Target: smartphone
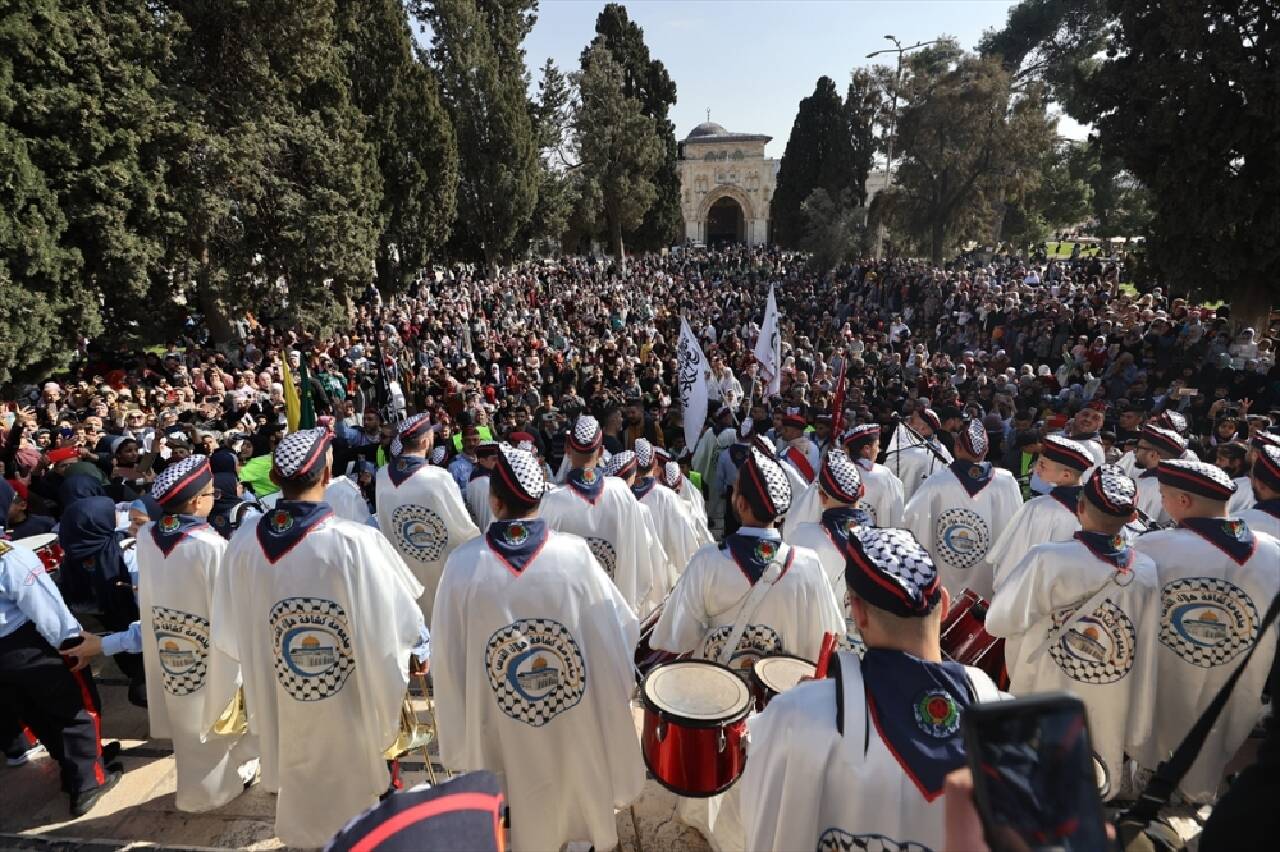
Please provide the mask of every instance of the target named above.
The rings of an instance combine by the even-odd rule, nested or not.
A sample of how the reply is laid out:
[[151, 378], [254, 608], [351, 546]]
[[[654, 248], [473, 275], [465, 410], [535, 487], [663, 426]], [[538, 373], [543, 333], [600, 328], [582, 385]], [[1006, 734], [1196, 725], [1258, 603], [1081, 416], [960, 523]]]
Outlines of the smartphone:
[[962, 717], [962, 733], [974, 784], [974, 799], [991, 852], [1013, 852], [1017, 850], [1105, 850], [1113, 847], [1106, 836], [1100, 790], [1103, 786], [1090, 741], [1085, 707], [1078, 698], [1064, 693], [1051, 693], [969, 706]]

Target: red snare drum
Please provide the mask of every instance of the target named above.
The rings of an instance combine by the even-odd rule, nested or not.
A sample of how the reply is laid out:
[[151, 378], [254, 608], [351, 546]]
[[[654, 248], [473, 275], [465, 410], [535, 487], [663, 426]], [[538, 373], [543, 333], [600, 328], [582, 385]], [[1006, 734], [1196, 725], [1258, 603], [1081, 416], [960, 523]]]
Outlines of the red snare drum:
[[757, 709], [763, 711], [773, 697], [795, 686], [805, 677], [814, 677], [816, 665], [802, 658], [790, 655], [773, 655], [758, 659], [752, 666], [752, 680], [755, 687]]
[[654, 667], [645, 677], [640, 690], [645, 714], [641, 745], [646, 766], [657, 781], [669, 790], [681, 796], [700, 798], [716, 795], [731, 787], [742, 774], [746, 761], [745, 740], [747, 716], [752, 707], [752, 696], [743, 679], [726, 666], [704, 660], [679, 660]]
[[63, 551], [58, 541], [58, 536], [52, 532], [28, 537], [15, 541], [14, 544], [24, 547], [34, 552], [43, 565], [47, 573], [56, 572], [60, 567], [63, 557]]
[[641, 681], [648, 672], [657, 666], [676, 659], [679, 655], [671, 652], [651, 649], [650, 638], [663, 611], [666, 601], [664, 600], [640, 623], [639, 639], [634, 656], [634, 664], [637, 671], [637, 681]]
[[978, 668], [987, 673], [999, 689], [1008, 689], [1008, 679], [1004, 657], [1005, 640], [991, 636], [983, 627], [989, 603], [971, 590], [966, 588], [943, 622], [941, 630], [941, 650], [946, 657], [960, 663]]

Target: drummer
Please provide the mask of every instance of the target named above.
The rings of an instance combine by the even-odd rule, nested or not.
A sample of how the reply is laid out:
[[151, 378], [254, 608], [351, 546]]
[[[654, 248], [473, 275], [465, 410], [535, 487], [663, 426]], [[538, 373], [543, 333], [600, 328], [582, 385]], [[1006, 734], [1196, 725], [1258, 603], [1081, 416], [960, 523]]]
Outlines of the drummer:
[[984, 672], [942, 659], [938, 633], [950, 601], [929, 554], [906, 529], [860, 528], [848, 541], [846, 576], [855, 621], [868, 648], [864, 659], [843, 651], [831, 659], [828, 679], [800, 685], [774, 698], [762, 714], [749, 722], [751, 751], [740, 786], [747, 849], [848, 848], [874, 839], [883, 848], [944, 848], [943, 782], [948, 772], [965, 764], [959, 718], [968, 704], [1001, 696]]
[[432, 618], [441, 761], [454, 770], [488, 770], [502, 774], [511, 808], [514, 852], [555, 850], [567, 843], [589, 842], [601, 850], [618, 844], [614, 807], [624, 807], [641, 794], [644, 772], [629, 701], [635, 686], [632, 664], [639, 631], [636, 617], [580, 536], [552, 531], [538, 512], [547, 482], [541, 465], [531, 453], [503, 446], [491, 478], [490, 502], [495, 517], [485, 534], [455, 549], [445, 564]]
[[[1156, 711], [1156, 669], [1159, 636], [1160, 594], [1155, 562], [1129, 545], [1122, 532], [1136, 514], [1137, 487], [1116, 465], [1097, 466], [1081, 492], [1076, 513], [1082, 527], [1070, 541], [1039, 543], [1018, 563], [991, 602], [984, 626], [989, 633], [1007, 639], [1005, 654], [1013, 694], [1068, 690], [1080, 696], [1087, 707], [1093, 746], [1110, 773], [1112, 791], [1118, 793], [1124, 754], [1145, 742]], [[1086, 605], [1088, 609], [1063, 630], [1063, 618]]]
[[1034, 470], [1051, 488], [1050, 492], [1029, 500], [1016, 512], [987, 554], [987, 561], [992, 569], [993, 587], [997, 592], [1008, 575], [1031, 546], [1038, 543], [1069, 540], [1080, 527], [1076, 515], [1077, 500], [1084, 472], [1094, 466], [1093, 458], [1086, 447], [1078, 442], [1058, 435], [1047, 435], [1041, 441], [1041, 453]]

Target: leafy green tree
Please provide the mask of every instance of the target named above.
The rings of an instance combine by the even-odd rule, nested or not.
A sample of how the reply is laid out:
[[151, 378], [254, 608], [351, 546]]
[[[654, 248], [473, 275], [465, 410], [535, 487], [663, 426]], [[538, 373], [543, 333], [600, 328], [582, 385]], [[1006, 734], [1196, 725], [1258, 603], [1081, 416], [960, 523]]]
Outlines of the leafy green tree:
[[532, 3], [515, 0], [416, 0], [414, 8], [435, 34], [429, 56], [440, 78], [443, 101], [454, 125], [459, 153], [458, 214], [451, 246], [455, 254], [481, 260], [492, 266], [523, 251], [521, 240], [529, 235], [528, 224], [536, 205], [540, 178], [539, 149], [534, 119], [526, 93], [526, 72], [520, 43], [531, 24]]
[[[639, 99], [644, 115], [655, 119], [663, 147], [662, 159], [654, 178], [656, 197], [638, 227], [624, 235], [628, 242], [639, 250], [656, 250], [669, 245], [684, 233], [681, 209], [681, 189], [678, 165], [678, 150], [674, 124], [668, 120], [669, 109], [676, 103], [676, 85], [660, 60], [653, 59], [645, 42], [643, 29], [630, 20], [625, 5], [609, 2], [597, 17], [595, 31], [623, 70], [623, 92], [625, 96]], [[591, 45], [581, 53], [581, 70], [586, 71]]]
[[845, 106], [838, 93], [834, 81], [824, 75], [818, 80], [813, 94], [801, 101], [780, 165], [771, 210], [774, 240], [784, 247], [798, 247], [806, 231], [802, 206], [816, 188], [825, 189], [830, 197], [835, 198], [856, 185], [856, 158]]
[[1039, 184], [1042, 160], [1053, 139], [1054, 121], [1047, 116], [1040, 84], [1032, 84], [1019, 94], [1011, 90], [1009, 75], [996, 60], [961, 54], [944, 47], [943, 51], [925, 50], [911, 57], [912, 73], [904, 88], [908, 104], [901, 109], [898, 125], [899, 164], [895, 169], [895, 186], [877, 199], [898, 231], [927, 253], [935, 263], [941, 263], [947, 249], [969, 238], [987, 239], [1006, 198], [1030, 192]]
[[1046, 240], [1052, 230], [1084, 223], [1091, 217], [1093, 190], [1091, 179], [1098, 162], [1087, 143], [1060, 140], [1047, 150], [1040, 166], [1040, 180], [1035, 186], [1009, 202], [1006, 207], [1002, 229], [1002, 240], [1020, 247], [1038, 244]]
[[852, 74], [844, 103], [845, 121], [849, 136], [852, 159], [851, 168], [852, 176], [848, 188], [859, 207], [866, 204], [866, 181], [874, 165], [875, 156], [879, 148], [877, 135], [882, 123], [886, 106], [884, 89], [873, 73], [863, 69], [857, 69]]
[[378, 214], [379, 231], [375, 263], [379, 288], [393, 293], [407, 286], [432, 255], [446, 244], [455, 216], [458, 158], [452, 124], [442, 105], [435, 73], [416, 55], [405, 10], [399, 0], [337, 0], [338, 34], [350, 81], [352, 99], [365, 118], [365, 140], [374, 149], [382, 190]]
[[538, 200], [528, 226], [529, 234], [527, 241], [559, 247], [568, 228], [568, 223], [578, 196], [577, 184], [571, 170], [576, 165], [570, 152], [572, 146], [573, 94], [570, 81], [549, 58], [541, 69], [538, 97], [534, 105], [535, 126], [538, 134], [540, 169]]
[[858, 204], [852, 189], [847, 189], [840, 198], [833, 199], [823, 187], [813, 191], [803, 204], [801, 212], [804, 219], [804, 232], [800, 247], [811, 254], [813, 264], [822, 272], [828, 271], [863, 254], [866, 248], [867, 232], [866, 228], [867, 210]]
[[1011, 8], [1004, 29], [986, 31], [979, 46], [981, 55], [998, 59], [1017, 85], [1034, 80], [1045, 84], [1050, 98], [1064, 105], [1073, 114], [1079, 109], [1083, 80], [1097, 65], [1097, 58], [1105, 46], [1105, 32], [1112, 15], [1109, 0], [1025, 0]]
[[638, 227], [658, 195], [654, 179], [662, 158], [662, 145], [657, 121], [644, 113], [640, 99], [626, 95], [623, 86], [624, 70], [598, 36], [589, 53], [586, 69], [575, 75], [579, 91], [579, 101], [574, 120], [575, 139], [580, 158], [584, 210], [602, 222], [613, 252], [619, 258], [623, 257], [624, 234]]

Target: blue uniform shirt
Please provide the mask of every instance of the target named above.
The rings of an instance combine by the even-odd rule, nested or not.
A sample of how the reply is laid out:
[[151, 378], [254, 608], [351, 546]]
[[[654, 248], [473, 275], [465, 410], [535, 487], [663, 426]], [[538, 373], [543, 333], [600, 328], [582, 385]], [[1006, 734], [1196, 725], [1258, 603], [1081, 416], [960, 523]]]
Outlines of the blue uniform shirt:
[[31, 550], [6, 542], [0, 542], [0, 636], [6, 636], [31, 621], [45, 640], [56, 649], [67, 639], [78, 636], [82, 633], [81, 626], [66, 606], [58, 590], [38, 557]]

